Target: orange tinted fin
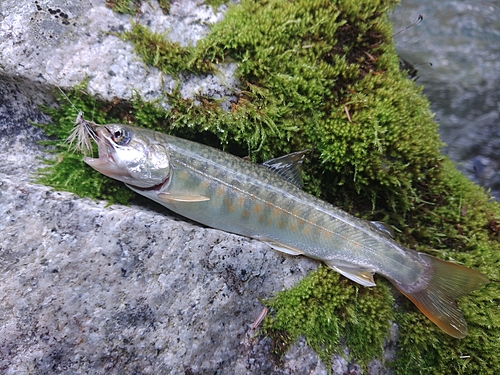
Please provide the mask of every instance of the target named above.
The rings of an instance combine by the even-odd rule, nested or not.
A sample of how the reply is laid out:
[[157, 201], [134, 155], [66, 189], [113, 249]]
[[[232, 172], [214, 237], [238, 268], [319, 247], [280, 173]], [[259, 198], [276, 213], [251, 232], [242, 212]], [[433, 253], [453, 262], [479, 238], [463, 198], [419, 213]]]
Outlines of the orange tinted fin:
[[483, 274], [468, 268], [449, 262], [444, 261], [429, 255], [419, 253], [420, 258], [428, 265], [428, 279], [424, 286], [424, 281], [419, 285], [403, 285], [393, 281], [394, 285], [406, 296], [434, 323], [446, 333], [456, 338], [464, 338], [467, 334], [467, 324], [462, 314], [455, 301], [456, 298], [467, 294], [475, 290], [488, 283], [489, 281]]

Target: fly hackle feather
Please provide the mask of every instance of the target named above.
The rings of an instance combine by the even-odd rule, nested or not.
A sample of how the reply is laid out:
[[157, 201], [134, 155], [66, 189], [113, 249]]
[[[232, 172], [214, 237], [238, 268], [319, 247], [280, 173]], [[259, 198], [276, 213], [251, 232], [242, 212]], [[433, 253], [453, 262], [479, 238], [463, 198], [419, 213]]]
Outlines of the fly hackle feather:
[[65, 142], [69, 144], [69, 148], [76, 152], [80, 152], [86, 156], [91, 155], [93, 150], [92, 141], [93, 139], [97, 144], [98, 137], [95, 131], [95, 124], [84, 119], [83, 116], [83, 112], [79, 112], [75, 121], [75, 127], [70, 135]]

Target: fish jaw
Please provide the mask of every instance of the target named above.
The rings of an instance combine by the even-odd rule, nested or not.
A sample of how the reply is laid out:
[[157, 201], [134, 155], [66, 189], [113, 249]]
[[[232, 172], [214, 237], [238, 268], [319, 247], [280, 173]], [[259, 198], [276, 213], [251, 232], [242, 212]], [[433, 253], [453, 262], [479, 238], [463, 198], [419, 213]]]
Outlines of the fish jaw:
[[148, 131], [125, 125], [112, 124], [95, 128], [95, 140], [98, 146], [99, 158], [84, 157], [82, 161], [104, 175], [140, 189], [152, 189], [165, 184], [168, 180], [170, 175], [170, 164], [167, 145], [158, 143], [150, 136]]
[[84, 157], [83, 161], [92, 168], [108, 177], [125, 182], [131, 177], [126, 168], [115, 161], [115, 157], [116, 153], [114, 147], [107, 130], [103, 127], [100, 127], [94, 130], [97, 137], [98, 152], [99, 156], [98, 158]]
[[126, 183], [129, 178], [131, 177], [127, 175], [127, 171], [116, 164], [111, 157], [101, 156], [97, 158], [84, 157], [83, 161], [92, 168], [106, 176]]

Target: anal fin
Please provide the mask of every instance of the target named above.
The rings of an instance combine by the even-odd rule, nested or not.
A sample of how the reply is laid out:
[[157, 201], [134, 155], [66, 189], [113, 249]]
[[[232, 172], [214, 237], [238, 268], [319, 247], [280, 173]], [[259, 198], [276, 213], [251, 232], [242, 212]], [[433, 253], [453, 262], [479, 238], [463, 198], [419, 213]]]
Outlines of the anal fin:
[[275, 250], [291, 255], [295, 256], [304, 254], [303, 252], [290, 246], [281, 243], [276, 241], [265, 238], [253, 237], [254, 238], [266, 243], [267, 244]]
[[374, 272], [371, 271], [364, 268], [354, 266], [338, 265], [332, 262], [324, 261], [329, 267], [338, 272], [347, 278], [364, 286], [371, 287], [376, 285], [375, 280], [374, 282], [373, 276]]

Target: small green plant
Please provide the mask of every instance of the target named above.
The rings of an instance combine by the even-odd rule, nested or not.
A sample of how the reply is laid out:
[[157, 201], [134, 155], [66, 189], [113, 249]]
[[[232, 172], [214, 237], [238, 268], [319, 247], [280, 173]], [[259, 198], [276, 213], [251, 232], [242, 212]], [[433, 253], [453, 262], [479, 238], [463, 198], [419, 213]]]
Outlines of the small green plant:
[[129, 41], [133, 44], [136, 51], [142, 58], [146, 64], [156, 67], [165, 73], [175, 75], [184, 72], [206, 73], [215, 71], [215, 67], [212, 62], [206, 59], [201, 59], [194, 55], [194, 48], [189, 46], [183, 47], [179, 43], [169, 41], [165, 35], [152, 32], [150, 29], [138, 23], [134, 23], [131, 30], [118, 34], [124, 41]]
[[205, 0], [205, 4], [206, 4], [210, 6], [215, 10], [221, 5], [230, 3], [229, 2], [229, 0]]
[[125, 14], [134, 15], [138, 13], [140, 9], [142, 2], [141, 0], [106, 0], [106, 6], [114, 11], [118, 13]]

